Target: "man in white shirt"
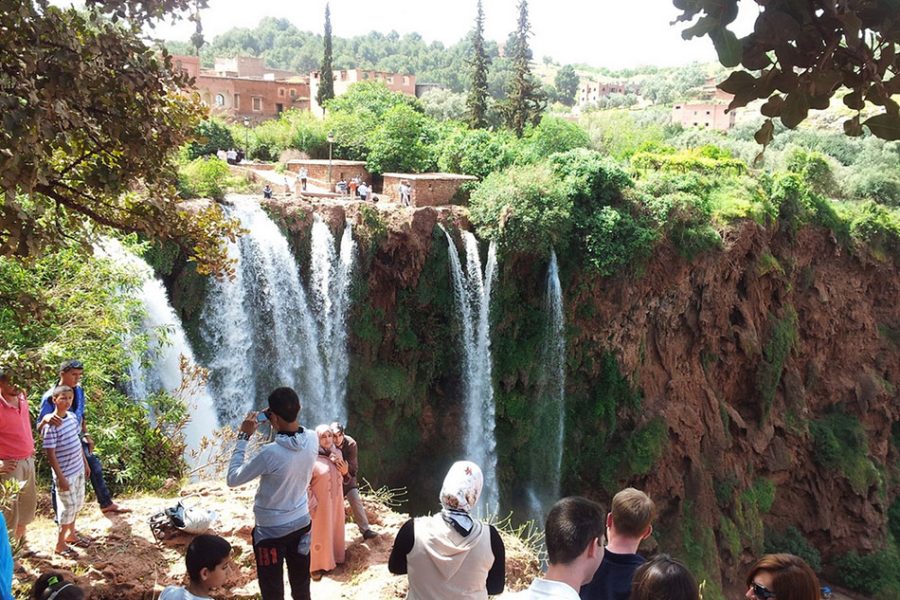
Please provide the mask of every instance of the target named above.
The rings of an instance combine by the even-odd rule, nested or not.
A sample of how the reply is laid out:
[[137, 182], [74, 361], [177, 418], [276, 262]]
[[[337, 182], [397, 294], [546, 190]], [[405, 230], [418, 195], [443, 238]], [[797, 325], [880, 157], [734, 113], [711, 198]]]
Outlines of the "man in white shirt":
[[549, 566], [543, 578], [535, 579], [528, 589], [510, 596], [516, 600], [541, 600], [545, 599], [578, 600], [580, 587], [590, 581], [602, 561], [604, 553], [605, 511], [598, 503], [581, 497], [568, 497], [560, 500], [550, 509], [545, 526], [545, 535]]

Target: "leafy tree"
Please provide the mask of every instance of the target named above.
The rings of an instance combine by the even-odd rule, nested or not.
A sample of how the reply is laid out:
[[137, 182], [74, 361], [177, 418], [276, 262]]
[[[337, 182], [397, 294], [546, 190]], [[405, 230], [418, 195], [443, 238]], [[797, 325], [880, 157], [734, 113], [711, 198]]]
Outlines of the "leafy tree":
[[484, 16], [482, 0], [478, 0], [475, 27], [472, 34], [472, 54], [470, 66], [471, 70], [471, 86], [467, 100], [468, 122], [473, 128], [484, 128], [487, 124], [487, 107], [488, 87], [487, 74], [490, 61], [485, 51], [484, 36]]
[[475, 130], [459, 127], [442, 135], [438, 150], [438, 168], [442, 171], [470, 175], [483, 179], [495, 171], [499, 171], [511, 165], [516, 157], [518, 141], [508, 130], [489, 131], [485, 130]]
[[578, 148], [588, 148], [590, 144], [590, 139], [588, 135], [579, 125], [558, 117], [547, 116], [535, 127], [528, 126], [522, 139], [523, 143], [522, 160], [536, 162], [558, 152], [564, 152]]
[[416, 99], [404, 94], [392, 91], [383, 82], [374, 82], [364, 81], [352, 84], [346, 93], [334, 98], [327, 103], [327, 108], [331, 111], [336, 112], [353, 113], [365, 111], [371, 113], [375, 118], [379, 118], [396, 105], [405, 105], [419, 112], [423, 111]]
[[[0, 254], [32, 255], [66, 237], [87, 240], [93, 227], [102, 226], [173, 241], [198, 262], [201, 271], [222, 273], [228, 266], [226, 241], [236, 235], [238, 223], [228, 220], [216, 205], [190, 210], [180, 204], [176, 192], [174, 150], [186, 142], [203, 111], [182, 90], [187, 88], [187, 79], [173, 68], [170, 57], [144, 45], [140, 31], [142, 24], [174, 8], [187, 8], [187, 0], [89, 0], [87, 12], [53, 7], [42, 1], [19, 2], [14, 10], [0, 10], [0, 101], [4, 121], [0, 133], [0, 186], [4, 192], [0, 208]], [[110, 22], [103, 13], [128, 21], [127, 26]]]
[[374, 174], [389, 172], [398, 172], [415, 173], [433, 170], [435, 165], [434, 147], [437, 140], [437, 132], [434, 121], [407, 105], [397, 105], [388, 110], [382, 117], [380, 125], [372, 131], [368, 143], [370, 148], [367, 159], [367, 169]]
[[521, 137], [527, 124], [536, 124], [540, 121], [546, 102], [538, 83], [532, 75], [529, 64], [530, 52], [528, 41], [530, 34], [527, 0], [519, 0], [518, 8], [519, 12], [517, 31], [512, 35], [515, 39], [513, 59], [513, 71], [507, 92], [507, 97], [502, 109], [507, 126], [515, 132], [517, 136]]
[[334, 78], [332, 68], [332, 31], [330, 17], [330, 5], [326, 2], [325, 13], [324, 46], [323, 58], [320, 71], [319, 84], [317, 92], [317, 101], [320, 106], [324, 106], [326, 101], [334, 98]]
[[445, 121], [450, 120], [461, 121], [467, 118], [466, 95], [461, 93], [456, 93], [448, 90], [438, 89], [434, 89], [428, 91], [418, 99], [426, 115], [438, 121]]
[[574, 105], [576, 95], [580, 79], [572, 65], [566, 65], [557, 71], [554, 82], [559, 96], [560, 101], [568, 106]]
[[226, 150], [235, 146], [234, 138], [230, 129], [221, 121], [215, 118], [210, 118], [199, 123], [194, 129], [194, 139], [188, 144], [186, 152], [189, 161], [202, 156], [215, 154], [220, 149]]
[[[822, 110], [828, 107], [833, 96], [841, 89], [849, 90], [842, 102], [857, 113], [844, 122], [844, 132], [852, 137], [862, 135], [864, 125], [875, 136], [888, 140], [900, 140], [900, 105], [891, 97], [900, 91], [900, 41], [896, 29], [897, 3], [893, 1], [850, 0], [839, 3], [780, 0], [755, 0], [760, 8], [753, 32], [740, 40], [728, 27], [738, 15], [738, 0], [675, 0], [674, 5], [682, 11], [678, 21], [690, 21], [699, 15], [699, 19], [681, 34], [687, 39], [706, 35], [713, 41], [723, 67], [741, 67], [720, 84], [720, 88], [736, 95], [728, 108], [741, 107], [756, 99], [766, 99], [760, 110], [768, 118], [756, 134], [757, 141], [765, 146], [774, 138], [773, 118], [779, 118], [785, 127], [794, 128], [806, 118], [810, 109]], [[869, 102], [884, 110], [861, 122], [862, 111]]]

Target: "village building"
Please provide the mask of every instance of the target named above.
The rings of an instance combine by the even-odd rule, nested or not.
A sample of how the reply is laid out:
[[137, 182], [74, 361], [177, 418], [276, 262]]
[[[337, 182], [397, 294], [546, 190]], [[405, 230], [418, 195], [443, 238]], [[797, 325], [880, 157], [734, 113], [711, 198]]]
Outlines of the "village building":
[[[250, 57], [217, 58], [212, 69], [203, 69], [198, 56], [172, 55], [174, 66], [194, 78], [194, 85], [200, 100], [210, 108], [211, 114], [232, 121], [240, 122], [246, 120], [252, 124], [276, 117], [288, 109], [310, 110], [319, 117], [325, 113], [315, 100], [320, 79], [318, 70], [306, 75], [290, 71], [266, 67], [262, 58]], [[415, 75], [351, 69], [333, 71], [335, 97], [345, 93], [351, 84], [361, 81], [381, 81], [391, 90], [414, 96], [416, 92]]]
[[677, 103], [672, 108], [672, 122], [687, 128], [695, 127], [723, 131], [727, 131], [734, 127], [736, 120], [736, 111], [725, 111], [734, 96], [716, 87], [715, 80], [709, 79], [699, 92], [697, 101]]
[[410, 199], [412, 207], [431, 206], [442, 206], [452, 204], [456, 201], [461, 204], [468, 200], [467, 195], [461, 193], [460, 187], [467, 182], [477, 181], [476, 177], [465, 175], [445, 173], [423, 173], [419, 174], [385, 173], [383, 177], [382, 191], [387, 196], [393, 198], [400, 198], [400, 184], [405, 181], [410, 187]]
[[620, 94], [637, 93], [638, 89], [636, 85], [630, 83], [620, 82], [601, 82], [585, 82], [579, 85], [578, 91], [576, 96], [577, 104], [582, 107], [592, 105], [602, 98], [608, 97], [612, 94]]

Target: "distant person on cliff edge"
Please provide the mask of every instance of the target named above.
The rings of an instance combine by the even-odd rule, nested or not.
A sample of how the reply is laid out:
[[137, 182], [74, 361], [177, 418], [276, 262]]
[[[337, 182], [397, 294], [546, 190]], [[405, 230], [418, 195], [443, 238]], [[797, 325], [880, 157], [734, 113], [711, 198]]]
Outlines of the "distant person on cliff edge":
[[545, 526], [545, 536], [549, 567], [542, 578], [535, 579], [527, 590], [510, 596], [516, 600], [541, 600], [545, 599], [578, 600], [578, 588], [591, 579], [592, 575], [604, 561], [604, 512], [602, 507], [595, 502], [581, 497], [567, 497], [556, 502], [547, 515]]
[[[59, 377], [56, 384], [43, 394], [37, 421], [38, 432], [42, 432], [46, 426], [58, 427], [62, 426], [62, 420], [55, 414], [56, 410], [52, 397], [52, 390], [59, 385], [69, 386], [73, 389], [74, 395], [71, 411], [78, 419], [82, 445], [90, 472], [90, 481], [103, 514], [124, 513], [132, 511], [115, 503], [105, 481], [102, 466], [98, 457], [94, 454], [95, 444], [89, 433], [86, 421], [86, 395], [80, 383], [84, 372], [84, 365], [80, 360], [64, 360], [59, 369]], [[51, 484], [51, 500], [56, 511], [56, 485], [54, 480]]]
[[271, 199], [273, 196], [273, 191], [270, 185], [268, 184], [267, 183], [263, 190], [263, 195], [265, 199]]
[[460, 461], [453, 464], [445, 477], [440, 493], [441, 511], [435, 515], [408, 520], [398, 532], [389, 559], [388, 567], [392, 574], [408, 574], [409, 588], [407, 600], [486, 600], [488, 596], [502, 594], [505, 583], [505, 548], [496, 528], [470, 516], [483, 489], [483, 475], [479, 466], [469, 461]]
[[[283, 570], [286, 562], [293, 600], [310, 600], [310, 544], [311, 518], [309, 513], [307, 493], [319, 445], [315, 432], [301, 427], [297, 420], [300, 410], [300, 401], [294, 389], [283, 387], [274, 390], [268, 397], [268, 408], [260, 413], [250, 412], [241, 424], [237, 440], [228, 469], [226, 482], [231, 487], [243, 485], [259, 477], [260, 481], [254, 501], [255, 526], [251, 534], [262, 600], [284, 600]], [[267, 444], [248, 462], [244, 462], [249, 439], [256, 431], [260, 419], [269, 421], [276, 434], [274, 442]]]
[[348, 472], [343, 481], [343, 490], [344, 496], [349, 502], [353, 515], [354, 520], [358, 527], [360, 532], [366, 540], [377, 537], [377, 533], [370, 528], [366, 512], [359, 493], [357, 476], [358, 470], [358, 446], [356, 441], [351, 437], [345, 434], [344, 427], [340, 422], [333, 422], [330, 426], [334, 436], [334, 442], [340, 451], [349, 468]]
[[608, 541], [603, 562], [589, 583], [580, 589], [581, 600], [628, 600], [631, 593], [631, 584], [635, 572], [646, 560], [636, 553], [642, 541], [651, 535], [655, 508], [651, 499], [642, 491], [632, 488], [626, 488], [613, 497], [611, 511], [606, 518], [606, 525]]

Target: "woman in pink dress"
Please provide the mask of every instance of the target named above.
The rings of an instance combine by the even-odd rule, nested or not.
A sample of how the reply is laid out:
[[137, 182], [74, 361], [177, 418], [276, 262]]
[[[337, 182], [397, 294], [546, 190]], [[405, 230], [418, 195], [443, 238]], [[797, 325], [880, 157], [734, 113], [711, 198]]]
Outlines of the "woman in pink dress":
[[342, 481], [349, 471], [349, 467], [338, 448], [334, 444], [333, 433], [328, 425], [320, 425], [315, 429], [319, 440], [319, 451], [313, 470], [309, 490], [309, 504], [312, 521], [310, 566], [311, 578], [316, 582], [326, 573], [345, 561], [345, 546], [344, 529], [345, 517]]

